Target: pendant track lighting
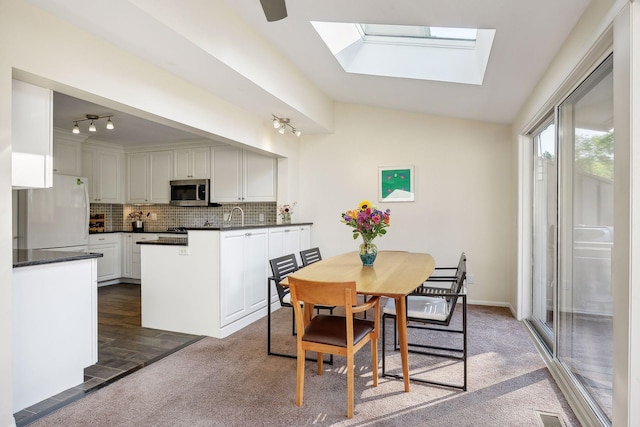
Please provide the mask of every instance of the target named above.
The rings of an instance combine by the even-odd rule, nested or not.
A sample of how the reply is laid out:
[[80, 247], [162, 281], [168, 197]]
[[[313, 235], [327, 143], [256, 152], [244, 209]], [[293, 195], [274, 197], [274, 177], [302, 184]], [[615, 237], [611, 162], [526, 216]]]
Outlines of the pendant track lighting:
[[73, 120], [74, 124], [72, 131], [75, 135], [80, 133], [80, 129], [78, 123], [85, 121], [90, 121], [90, 124], [88, 128], [88, 132], [96, 132], [97, 130], [96, 126], [94, 122], [100, 120], [98, 119], [107, 118], [106, 129], [111, 130], [115, 128], [112, 119], [111, 121], [112, 115], [98, 116], [99, 115], [86, 114], [84, 119]]
[[297, 137], [301, 136], [301, 131], [297, 129], [290, 124], [290, 118], [282, 118], [272, 115], [274, 121], [272, 121], [274, 129], [278, 129], [277, 130], [279, 134], [284, 134], [288, 131], [295, 135]]

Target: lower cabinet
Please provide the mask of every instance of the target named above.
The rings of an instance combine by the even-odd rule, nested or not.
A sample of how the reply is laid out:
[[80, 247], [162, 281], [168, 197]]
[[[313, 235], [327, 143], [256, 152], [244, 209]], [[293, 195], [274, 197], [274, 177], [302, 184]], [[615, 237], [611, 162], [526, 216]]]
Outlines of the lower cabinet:
[[148, 233], [124, 233], [123, 238], [122, 265], [122, 278], [141, 280], [141, 263], [140, 246], [136, 242], [148, 240], [158, 240], [158, 234]]
[[225, 326], [266, 306], [267, 301], [266, 280], [268, 273], [267, 267], [269, 244], [269, 238], [268, 227], [259, 229], [249, 229], [221, 232], [220, 241], [220, 288], [221, 326]]
[[97, 282], [102, 282], [119, 279], [121, 276], [121, 241], [119, 233], [111, 233], [107, 234], [95, 234], [89, 236], [89, 252], [96, 253], [102, 253], [103, 257], [97, 259]]

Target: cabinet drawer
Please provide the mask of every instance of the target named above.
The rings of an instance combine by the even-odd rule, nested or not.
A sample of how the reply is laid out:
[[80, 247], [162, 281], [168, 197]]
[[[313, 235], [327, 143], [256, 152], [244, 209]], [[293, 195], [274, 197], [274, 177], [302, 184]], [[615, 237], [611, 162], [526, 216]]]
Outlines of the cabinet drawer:
[[96, 245], [107, 244], [120, 243], [120, 235], [117, 233], [106, 233], [104, 234], [93, 234], [89, 235], [89, 245]]

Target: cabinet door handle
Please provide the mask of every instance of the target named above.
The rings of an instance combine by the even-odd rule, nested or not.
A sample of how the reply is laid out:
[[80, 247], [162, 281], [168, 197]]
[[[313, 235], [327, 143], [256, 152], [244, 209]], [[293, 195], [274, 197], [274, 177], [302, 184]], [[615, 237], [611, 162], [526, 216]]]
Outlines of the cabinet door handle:
[[287, 233], [291, 231], [292, 230], [286, 229], [285, 228], [284, 232]]
[[252, 233], [245, 233], [245, 236], [248, 237], [252, 236]]

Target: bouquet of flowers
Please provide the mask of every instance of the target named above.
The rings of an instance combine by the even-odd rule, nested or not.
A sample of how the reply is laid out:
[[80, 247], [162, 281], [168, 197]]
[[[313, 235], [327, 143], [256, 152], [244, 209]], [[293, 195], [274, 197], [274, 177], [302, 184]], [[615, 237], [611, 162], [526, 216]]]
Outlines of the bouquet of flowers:
[[296, 202], [292, 203], [294, 204], [288, 205], [290, 204], [285, 204], [281, 206], [278, 207], [279, 213], [283, 221], [283, 222], [287, 222], [291, 220], [291, 215], [293, 212], [293, 207], [298, 203]]
[[390, 224], [390, 210], [381, 211], [372, 206], [368, 200], [362, 200], [356, 210], [349, 210], [341, 214], [342, 222], [348, 226], [353, 228], [353, 238], [357, 239], [360, 234], [366, 244], [370, 244], [375, 237], [386, 234], [386, 229]]
[[132, 221], [141, 221], [143, 217], [143, 212], [141, 211], [134, 211], [128, 214], [128, 218]]

